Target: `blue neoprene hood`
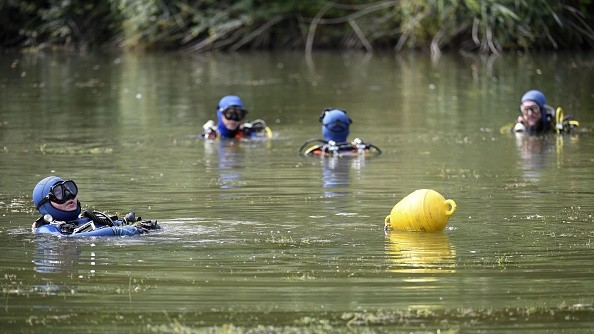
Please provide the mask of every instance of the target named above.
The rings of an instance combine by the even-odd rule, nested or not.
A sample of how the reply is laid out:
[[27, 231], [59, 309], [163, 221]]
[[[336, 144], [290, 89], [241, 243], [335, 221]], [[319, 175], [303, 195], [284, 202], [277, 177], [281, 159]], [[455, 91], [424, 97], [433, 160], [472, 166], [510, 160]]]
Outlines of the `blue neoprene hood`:
[[223, 97], [220, 101], [217, 108], [217, 116], [218, 120], [217, 124], [217, 128], [219, 132], [222, 137], [233, 137], [238, 130], [230, 130], [226, 128], [223, 122], [222, 117], [223, 119], [222, 112], [229, 107], [234, 106], [238, 107], [243, 109], [244, 107], [241, 99], [237, 96], [232, 95], [228, 95]]
[[[73, 211], [64, 211], [53, 207], [49, 201], [47, 201], [39, 207], [38, 212], [43, 216], [49, 213], [55, 220], [62, 221], [71, 221], [77, 219], [81, 211], [81, 206], [79, 201], [77, 204], [77, 209]], [[59, 177], [55, 176], [49, 176], [38, 182], [33, 191], [33, 202], [36, 207], [41, 202], [44, 197], [48, 195], [52, 186], [59, 182], [63, 181], [63, 179]]]
[[322, 123], [322, 132], [324, 140], [328, 141], [332, 140], [336, 142], [346, 142], [349, 134], [349, 128], [351, 121], [349, 117], [343, 110], [337, 109], [334, 109], [327, 111], [321, 121]]
[[545, 107], [546, 103], [546, 98], [544, 94], [540, 91], [538, 90], [530, 90], [523, 95], [521, 99], [521, 103], [523, 103], [530, 100], [535, 102], [539, 105], [541, 112], [541, 118], [542, 122], [546, 122], [546, 111]]

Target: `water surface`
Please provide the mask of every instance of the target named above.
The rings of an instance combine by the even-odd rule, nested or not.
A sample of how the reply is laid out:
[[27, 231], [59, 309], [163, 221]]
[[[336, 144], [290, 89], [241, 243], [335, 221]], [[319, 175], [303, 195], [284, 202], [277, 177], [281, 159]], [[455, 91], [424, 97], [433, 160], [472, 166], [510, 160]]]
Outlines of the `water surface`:
[[[249, 54], [192, 56], [168, 54], [0, 55], [0, 251], [0, 274], [3, 293], [2, 328], [10, 332], [188, 332], [204, 330], [239, 332], [440, 332], [591, 332], [594, 328], [593, 194], [594, 178], [592, 54], [510, 55], [492, 60], [451, 54], [433, 62], [425, 54], [377, 55], [318, 53], [309, 64], [301, 53], [255, 53]], [[76, 180], [83, 207], [123, 215], [132, 209], [146, 219], [159, 219], [165, 231], [136, 238], [70, 240], [30, 235], [30, 225], [36, 217], [30, 195], [37, 181], [50, 174]], [[459, 204], [445, 231], [432, 234], [383, 232], [383, 222], [394, 204], [415, 189], [432, 188]], [[384, 154], [373, 158], [309, 159], [296, 154], [303, 141], [320, 136], [319, 113], [327, 106], [345, 108], [354, 121], [350, 138], [359, 137], [380, 147]], [[498, 128], [516, 118], [521, 93], [532, 88], [543, 89], [551, 105], [562, 106], [581, 121], [581, 131], [574, 136], [534, 138], [501, 134]], [[214, 117], [217, 101], [225, 94], [240, 94], [250, 112], [248, 117], [266, 119], [275, 136], [267, 142], [205, 142], [197, 138], [203, 123]]]

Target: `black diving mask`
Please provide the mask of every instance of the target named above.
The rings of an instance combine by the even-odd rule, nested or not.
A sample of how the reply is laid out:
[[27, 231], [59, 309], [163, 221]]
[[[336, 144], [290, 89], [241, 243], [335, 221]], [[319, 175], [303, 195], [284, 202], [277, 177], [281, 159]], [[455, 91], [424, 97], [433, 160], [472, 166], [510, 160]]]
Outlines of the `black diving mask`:
[[323, 122], [323, 125], [331, 131], [336, 132], [342, 132], [348, 130], [349, 128], [350, 123], [348, 124], [338, 120], [324, 124]]
[[65, 204], [68, 200], [76, 198], [78, 191], [77, 185], [71, 179], [66, 181], [62, 181], [55, 184], [51, 187], [49, 193], [41, 200], [37, 206], [37, 209], [46, 202], [49, 201], [60, 204]]
[[240, 121], [244, 119], [248, 112], [247, 110], [237, 107], [233, 106], [226, 109], [222, 112], [222, 114], [226, 119], [234, 121]]
[[[352, 123], [352, 121], [345, 110], [336, 108], [332, 108], [328, 107], [323, 110], [319, 117], [319, 122], [325, 127], [334, 132], [341, 132], [347, 130]], [[324, 119], [327, 113], [334, 110], [340, 111], [346, 115], [347, 122], [340, 119], [335, 119], [335, 120], [324, 123]]]

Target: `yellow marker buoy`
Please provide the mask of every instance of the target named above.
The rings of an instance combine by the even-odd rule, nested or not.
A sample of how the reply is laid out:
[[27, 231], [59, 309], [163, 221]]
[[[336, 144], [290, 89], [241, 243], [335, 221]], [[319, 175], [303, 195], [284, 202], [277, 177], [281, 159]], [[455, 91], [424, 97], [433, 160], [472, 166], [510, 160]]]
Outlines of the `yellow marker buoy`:
[[390, 214], [385, 219], [385, 229], [392, 229], [408, 231], [418, 231], [433, 232], [443, 230], [447, 224], [449, 217], [456, 211], [456, 203], [450, 199], [446, 200], [442, 195], [435, 191], [430, 189], [419, 189], [406, 196], [393, 207]]

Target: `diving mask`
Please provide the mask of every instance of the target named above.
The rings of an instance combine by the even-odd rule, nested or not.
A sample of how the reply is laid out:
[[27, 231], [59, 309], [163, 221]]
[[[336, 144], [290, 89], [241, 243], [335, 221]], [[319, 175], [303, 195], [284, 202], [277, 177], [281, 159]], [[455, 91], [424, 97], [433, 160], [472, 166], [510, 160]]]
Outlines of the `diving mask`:
[[76, 198], [78, 191], [77, 185], [71, 179], [66, 181], [62, 181], [55, 184], [51, 187], [49, 193], [38, 203], [37, 208], [41, 207], [45, 202], [50, 201], [55, 203], [62, 204], [66, 203], [68, 200]]
[[222, 114], [226, 119], [234, 121], [239, 121], [243, 120], [248, 112], [247, 110], [235, 106], [231, 106], [223, 111]]

